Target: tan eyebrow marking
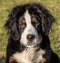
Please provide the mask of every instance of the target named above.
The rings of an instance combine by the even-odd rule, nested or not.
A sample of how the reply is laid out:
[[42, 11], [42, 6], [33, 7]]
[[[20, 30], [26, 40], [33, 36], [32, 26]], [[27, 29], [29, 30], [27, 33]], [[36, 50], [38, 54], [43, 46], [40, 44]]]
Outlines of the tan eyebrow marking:
[[37, 22], [36, 18], [33, 18], [31, 19], [33, 23], [36, 23]]
[[25, 24], [26, 22], [25, 18], [24, 20], [23, 18], [22, 23]]

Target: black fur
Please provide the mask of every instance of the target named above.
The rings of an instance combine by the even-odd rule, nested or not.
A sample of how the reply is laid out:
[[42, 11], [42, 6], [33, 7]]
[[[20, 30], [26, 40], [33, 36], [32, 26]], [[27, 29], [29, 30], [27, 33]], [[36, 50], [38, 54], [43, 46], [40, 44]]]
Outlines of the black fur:
[[[55, 21], [53, 17], [49, 12], [48, 10], [38, 3], [32, 3], [30, 4], [20, 5], [13, 8], [13, 9], [9, 15], [7, 22], [5, 25], [5, 26], [8, 30], [9, 34], [9, 37], [7, 47], [6, 61], [6, 63], [10, 63], [9, 62], [10, 55], [11, 56], [16, 52], [22, 52], [25, 48], [26, 47], [22, 45], [19, 40], [20, 40], [21, 33], [23, 32], [20, 28], [19, 19], [22, 15], [23, 17], [24, 12], [28, 9], [30, 14], [32, 15], [36, 15], [35, 16], [40, 23], [41, 23], [41, 27], [38, 29], [37, 27], [38, 33], [41, 33], [43, 37], [43, 39], [41, 43], [39, 45], [39, 49], [36, 50], [39, 50], [40, 48], [46, 50], [47, 53], [44, 55], [42, 56], [44, 57], [48, 60], [47, 61], [46, 63], [60, 63], [57, 55], [54, 53], [53, 52], [50, 47], [50, 41], [48, 35], [49, 32], [54, 21]], [[41, 28], [41, 32], [40, 30]]]

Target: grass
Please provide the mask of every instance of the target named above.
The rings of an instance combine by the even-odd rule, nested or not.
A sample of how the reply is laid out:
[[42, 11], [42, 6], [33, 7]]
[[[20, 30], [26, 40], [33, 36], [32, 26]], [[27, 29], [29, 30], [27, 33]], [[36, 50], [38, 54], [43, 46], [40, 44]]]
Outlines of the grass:
[[[52, 29], [50, 32], [49, 37], [50, 35], [51, 47], [55, 53], [57, 53], [60, 58], [60, 0], [25, 0], [27, 1], [23, 0], [0, 0], [0, 63], [5, 63], [4, 62], [4, 58], [5, 59], [4, 57], [6, 52], [6, 47], [8, 36], [7, 37], [7, 32], [4, 27], [4, 25], [7, 19], [9, 13], [13, 7], [20, 4], [24, 4], [30, 2], [38, 2], [44, 5], [51, 13], [55, 18], [56, 20], [57, 21], [53, 24]], [[3, 61], [3, 62], [2, 62], [2, 61]]]

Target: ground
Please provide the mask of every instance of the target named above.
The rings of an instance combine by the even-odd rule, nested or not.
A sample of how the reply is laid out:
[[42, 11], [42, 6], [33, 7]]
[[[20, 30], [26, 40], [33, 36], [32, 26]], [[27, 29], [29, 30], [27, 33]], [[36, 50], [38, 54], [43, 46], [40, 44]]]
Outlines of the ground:
[[59, 34], [60, 30], [60, 20], [59, 22], [60, 18], [60, 0], [0, 0], [0, 63], [4, 63], [6, 52], [6, 47], [8, 36], [7, 35], [7, 31], [4, 27], [4, 25], [8, 17], [9, 12], [10, 12], [13, 7], [20, 4], [24, 4], [30, 2], [38, 2], [44, 5], [51, 13], [54, 17], [56, 21], [55, 22], [52, 27], [52, 29], [49, 34], [51, 43], [51, 47], [55, 53], [57, 53], [60, 58], [60, 32]]

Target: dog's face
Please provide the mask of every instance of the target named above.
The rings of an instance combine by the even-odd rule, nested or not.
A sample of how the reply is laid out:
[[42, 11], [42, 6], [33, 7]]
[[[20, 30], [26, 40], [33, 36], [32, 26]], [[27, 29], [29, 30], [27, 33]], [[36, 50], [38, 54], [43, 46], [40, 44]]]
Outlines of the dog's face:
[[24, 16], [20, 17], [19, 22], [19, 26], [21, 35], [19, 36], [21, 36], [20, 41], [22, 44], [28, 47], [30, 46], [34, 47], [32, 46], [36, 46], [37, 43], [38, 45], [41, 41], [42, 39], [41, 30], [42, 32], [41, 23], [39, 22], [40, 21], [36, 19], [35, 15], [31, 15], [27, 9], [26, 12], [22, 15]]
[[8, 28], [10, 35], [11, 38], [13, 38], [13, 40], [18, 40], [25, 46], [30, 47], [31, 45], [31, 47], [35, 46], [41, 42], [43, 38], [43, 34], [48, 34], [49, 31], [53, 22], [54, 22], [54, 17], [53, 19], [52, 15], [50, 15], [48, 11], [43, 7], [39, 4], [34, 3], [32, 4], [28, 4], [20, 6], [15, 7], [9, 16], [9, 19], [7, 20], [6, 27]]

